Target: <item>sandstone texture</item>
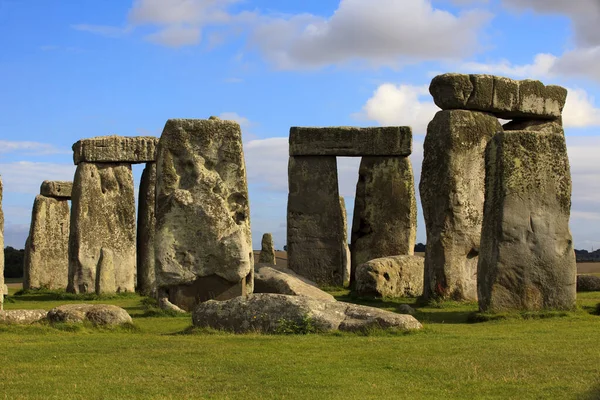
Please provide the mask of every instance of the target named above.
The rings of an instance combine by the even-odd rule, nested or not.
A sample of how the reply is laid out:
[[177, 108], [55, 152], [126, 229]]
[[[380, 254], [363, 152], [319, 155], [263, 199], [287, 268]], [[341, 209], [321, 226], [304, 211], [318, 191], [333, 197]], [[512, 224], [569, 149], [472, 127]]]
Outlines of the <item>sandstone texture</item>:
[[351, 245], [352, 268], [351, 281], [353, 282], [356, 269], [359, 265], [376, 258], [398, 255], [410, 255], [414, 253], [417, 219], [417, 207], [412, 166], [409, 159], [405, 157], [363, 157], [361, 161], [356, 192], [352, 230]]
[[410, 127], [378, 127], [368, 128], [346, 127], [326, 127], [322, 128], [308, 127], [291, 127], [289, 141], [290, 146], [289, 155], [294, 156], [409, 156], [412, 151], [412, 132]]
[[157, 286], [163, 294], [167, 295], [170, 302], [186, 310], [191, 310], [199, 302], [211, 299], [223, 300], [250, 293], [253, 289], [253, 258], [247, 181], [240, 126], [232, 121], [223, 121], [212, 117], [208, 120], [175, 119], [167, 121], [158, 146], [157, 159], [155, 262]]
[[97, 164], [84, 162], [77, 166], [73, 187], [69, 245], [69, 278], [68, 291], [78, 293], [89, 293], [95, 291], [96, 276], [102, 248], [112, 250], [115, 273], [116, 291], [121, 292], [134, 292], [136, 269], [136, 226], [134, 188], [132, 172], [130, 164]]
[[343, 284], [345, 287], [349, 286], [351, 278], [351, 256], [350, 249], [348, 241], [348, 233], [347, 212], [344, 199], [341, 195], [339, 198], [340, 202], [340, 206], [342, 217], [342, 241], [343, 245], [342, 252], [342, 268]]
[[155, 265], [155, 244], [156, 218], [155, 214], [156, 194], [156, 163], [148, 163], [142, 173], [139, 190], [137, 229], [137, 289], [141, 294], [150, 295], [156, 290]]
[[275, 265], [276, 264], [275, 249], [272, 234], [270, 233], [266, 233], [262, 235], [261, 246], [261, 250], [259, 256], [259, 263], [263, 263]]
[[73, 184], [72, 181], [45, 181], [41, 184], [40, 193], [42, 195], [48, 197], [63, 199], [71, 199], [72, 193], [72, 188]]
[[600, 291], [600, 277], [593, 275], [577, 275], [576, 286], [577, 292]]
[[345, 242], [343, 228], [343, 218], [339, 198], [336, 157], [331, 156], [301, 156], [289, 158], [288, 177], [289, 188], [287, 210], [287, 242], [288, 264], [289, 268], [301, 275], [319, 284], [342, 285], [344, 276], [344, 248]]
[[[0, 249], [4, 249], [4, 216], [2, 207], [3, 187], [1, 176], [0, 177]], [[5, 284], [4, 283], [4, 251], [0, 251], [0, 288], [4, 288]], [[0, 309], [2, 309], [4, 300], [4, 295], [8, 293], [1, 293], [3, 294], [0, 298]]]
[[302, 296], [292, 296], [276, 294], [254, 294], [244, 298], [240, 297], [225, 301], [209, 301], [201, 304], [193, 311], [192, 318], [195, 326], [212, 328], [240, 333], [247, 332], [278, 333], [285, 326], [295, 325], [301, 327], [306, 324], [307, 317], [313, 329], [317, 331], [362, 331], [374, 328], [387, 328], [399, 330], [414, 330], [421, 329], [422, 325], [412, 316], [398, 314], [376, 308], [363, 306], [340, 302], [317, 300]]
[[450, 298], [458, 300], [477, 300], [477, 265], [483, 217], [485, 174], [485, 148], [490, 139], [502, 129], [496, 117], [490, 114], [460, 110], [439, 111], [429, 125], [424, 144], [424, 157], [419, 188], [427, 234], [423, 295], [425, 299], [440, 298]]
[[569, 223], [571, 200], [571, 177], [564, 134], [550, 134], [528, 131], [508, 131], [496, 135], [489, 145], [486, 156], [486, 196], [478, 271], [478, 284], [479, 306], [481, 311], [496, 312], [514, 310], [572, 310], [576, 304], [576, 263]]
[[29, 236], [26, 243], [24, 262], [24, 274], [23, 289], [66, 289], [68, 281], [68, 270], [69, 258], [68, 253], [70, 225], [70, 212], [68, 202], [64, 197], [59, 199], [38, 195], [35, 199], [33, 206]]
[[566, 100], [567, 90], [559, 86], [550, 85], [546, 86], [541, 81], [531, 80], [516, 81], [508, 78], [489, 75], [470, 75], [449, 73], [437, 76], [432, 80], [429, 90], [434, 99], [435, 104], [443, 110], [461, 109], [492, 113], [499, 118], [508, 119], [553, 119], [560, 118]]
[[54, 308], [47, 313], [47, 319], [52, 323], [82, 323], [86, 321], [90, 322], [96, 326], [112, 326], [132, 323], [131, 316], [122, 308], [114, 305], [94, 304], [70, 304]]
[[6, 310], [0, 311], [0, 323], [9, 324], [29, 325], [33, 323], [42, 321], [46, 319], [47, 311], [37, 309], [39, 310]]
[[270, 293], [301, 296], [304, 296], [325, 301], [336, 301], [333, 296], [321, 290], [317, 287], [306, 282], [300, 279], [294, 274], [289, 274], [272, 268], [267, 264], [260, 264], [255, 268], [254, 285], [254, 293]]
[[504, 131], [514, 131], [525, 130], [529, 131], [547, 133], [564, 134], [561, 119], [555, 120], [514, 120], [507, 123], [502, 126]]
[[356, 273], [356, 282], [355, 289], [358, 294], [362, 296], [385, 297], [395, 298], [398, 297], [416, 297], [421, 296], [423, 289], [424, 261], [423, 257], [411, 255], [401, 255], [397, 256], [380, 258], [372, 260], [358, 266]]
[[128, 137], [112, 135], [79, 140], [72, 147], [74, 153], [73, 158], [76, 165], [83, 162], [98, 163], [126, 163], [130, 164], [152, 162], [156, 161], [156, 148], [159, 138], [150, 136]]
[[95, 285], [95, 293], [99, 295], [104, 294], [116, 293], [117, 291], [114, 257], [112, 249], [102, 248], [100, 252], [100, 258], [97, 267]]

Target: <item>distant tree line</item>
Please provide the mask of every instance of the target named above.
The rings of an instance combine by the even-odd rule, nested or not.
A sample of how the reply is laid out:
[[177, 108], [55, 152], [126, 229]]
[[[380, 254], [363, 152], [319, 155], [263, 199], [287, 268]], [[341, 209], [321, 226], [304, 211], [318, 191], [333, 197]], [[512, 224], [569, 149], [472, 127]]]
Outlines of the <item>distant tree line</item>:
[[4, 274], [5, 278], [19, 278], [23, 277], [24, 251], [23, 249], [19, 250], [9, 246], [4, 249], [5, 264], [4, 269]]

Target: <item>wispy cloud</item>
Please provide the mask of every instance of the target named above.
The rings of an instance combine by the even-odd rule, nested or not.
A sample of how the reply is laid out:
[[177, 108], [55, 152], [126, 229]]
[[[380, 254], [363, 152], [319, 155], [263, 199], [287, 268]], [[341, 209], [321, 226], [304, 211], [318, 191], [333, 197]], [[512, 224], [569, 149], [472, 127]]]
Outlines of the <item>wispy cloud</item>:
[[0, 154], [13, 153], [25, 153], [31, 155], [65, 154], [69, 154], [73, 151], [66, 149], [58, 148], [51, 144], [29, 141], [12, 141], [0, 140]]
[[118, 38], [123, 36], [131, 32], [132, 28], [128, 26], [126, 27], [121, 27], [105, 25], [81, 24], [76, 24], [71, 26], [73, 29], [112, 38]]

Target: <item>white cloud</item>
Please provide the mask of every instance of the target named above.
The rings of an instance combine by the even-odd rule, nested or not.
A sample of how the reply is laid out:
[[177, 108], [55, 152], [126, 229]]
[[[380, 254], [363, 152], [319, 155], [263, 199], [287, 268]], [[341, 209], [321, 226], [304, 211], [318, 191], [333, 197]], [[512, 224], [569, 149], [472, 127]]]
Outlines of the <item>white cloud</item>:
[[557, 59], [551, 70], [552, 73], [568, 76], [588, 77], [597, 81], [600, 82], [600, 68], [597, 67], [600, 65], [600, 44], [598, 46], [586, 48], [581, 48], [565, 52], [561, 57]]
[[478, 31], [492, 16], [485, 11], [469, 11], [456, 15], [433, 7], [430, 0], [417, 0], [401, 2], [394, 0], [341, 0], [337, 9], [331, 17], [326, 18], [309, 14], [300, 14], [289, 17], [273, 18], [264, 17], [262, 23], [254, 29], [251, 40], [277, 68], [288, 69], [317, 68], [332, 64], [343, 64], [355, 61], [365, 61], [374, 66], [385, 65], [395, 66], [402, 62], [438, 59], [456, 59], [470, 54], [478, 49]]
[[273, 138], [252, 140], [244, 144], [244, 154], [246, 163], [247, 175], [249, 184], [256, 185], [271, 191], [280, 192], [287, 192], [288, 188], [287, 170], [289, 154], [289, 146], [287, 137], [277, 137]]
[[231, 120], [236, 122], [243, 128], [247, 128], [251, 126], [252, 124], [249, 120], [248, 118], [241, 116], [237, 113], [233, 112], [224, 112], [219, 115], [219, 119], [226, 120]]
[[32, 162], [20, 161], [22, 162], [4, 163], [0, 163], [0, 174], [2, 178], [4, 186], [4, 193], [19, 193], [35, 195], [39, 194], [40, 185], [45, 180], [72, 180], [74, 176], [75, 166], [71, 164], [62, 164], [39, 162]]
[[108, 37], [114, 38], [118, 38], [123, 36], [127, 34], [131, 31], [131, 27], [120, 27], [104, 25], [80, 24], [70, 26], [75, 30], [87, 32], [98, 35]]
[[405, 84], [395, 85], [391, 83], [386, 83], [379, 86], [375, 91], [372, 97], [368, 99], [361, 112], [353, 115], [358, 118], [372, 120], [381, 125], [411, 126], [415, 134], [425, 134], [428, 123], [433, 119], [435, 113], [440, 110], [432, 101], [428, 89], [428, 85], [418, 86], [409, 85]]
[[178, 47], [194, 45], [200, 43], [201, 37], [201, 32], [200, 28], [180, 25], [172, 25], [152, 34], [146, 36], [145, 39], [153, 43], [169, 47], [177, 48]]
[[582, 89], [568, 89], [567, 101], [563, 113], [563, 122], [565, 127], [587, 127], [600, 126], [600, 108], [596, 108], [594, 102], [594, 98], [588, 95], [586, 91]]
[[51, 144], [28, 141], [12, 141], [0, 140], [0, 154], [5, 153], [26, 153], [30, 155], [66, 154], [72, 153], [72, 150], [60, 149]]
[[465, 62], [459, 66], [459, 70], [466, 73], [493, 74], [499, 74], [505, 76], [516, 78], [542, 78], [550, 76], [553, 68], [558, 58], [551, 54], [546, 54], [542, 53], [535, 56], [533, 63], [529, 64], [519, 65], [513, 64], [507, 60], [502, 60], [498, 62], [487, 63], [473, 62]]

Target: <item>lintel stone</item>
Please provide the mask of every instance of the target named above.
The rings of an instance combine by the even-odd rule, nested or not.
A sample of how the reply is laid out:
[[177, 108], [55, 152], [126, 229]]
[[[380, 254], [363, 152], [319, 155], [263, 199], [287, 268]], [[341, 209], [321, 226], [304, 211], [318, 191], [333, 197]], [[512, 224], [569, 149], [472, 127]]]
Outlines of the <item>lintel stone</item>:
[[72, 181], [46, 181], [41, 184], [40, 193], [42, 196], [54, 198], [65, 199], [69, 199], [71, 198], [73, 183]]
[[156, 148], [159, 138], [151, 136], [128, 137], [112, 135], [79, 140], [72, 146], [74, 163], [77, 165], [82, 162], [105, 163], [131, 163], [129, 164], [152, 162], [156, 161]]

